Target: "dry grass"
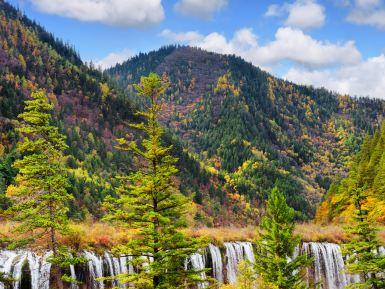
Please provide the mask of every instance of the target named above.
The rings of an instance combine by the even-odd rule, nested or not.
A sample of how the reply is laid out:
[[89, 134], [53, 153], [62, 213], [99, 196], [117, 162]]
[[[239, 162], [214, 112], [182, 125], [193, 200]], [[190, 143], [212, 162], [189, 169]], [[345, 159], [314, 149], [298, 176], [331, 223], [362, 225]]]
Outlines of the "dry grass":
[[[115, 227], [105, 223], [88, 221], [83, 223], [72, 223], [70, 226], [71, 230], [69, 234], [61, 237], [61, 242], [77, 250], [88, 249], [97, 251], [111, 248], [117, 245], [126, 243], [134, 235], [134, 231]], [[231, 227], [209, 228], [189, 228], [185, 230], [188, 235], [198, 237], [206, 237], [211, 243], [220, 244], [227, 241], [252, 241], [258, 238], [257, 228], [253, 227]], [[344, 232], [342, 226], [334, 225], [323, 226], [318, 224], [310, 223], [296, 225], [295, 233], [301, 236], [304, 241], [325, 242], [342, 243], [348, 241], [349, 237]], [[0, 246], [6, 244], [5, 240], [12, 237], [15, 227], [13, 223], [9, 222], [0, 222]], [[385, 227], [381, 227], [379, 233], [380, 238], [385, 245]]]
[[251, 241], [256, 239], [257, 235], [257, 231], [255, 227], [246, 227], [242, 228], [238, 227], [229, 227], [209, 228], [203, 227], [205, 228], [190, 228], [186, 230], [186, 233], [191, 236], [200, 237], [204, 237], [208, 238], [211, 242], [215, 243], [220, 244], [227, 241]]
[[306, 242], [323, 242], [342, 243], [348, 241], [348, 236], [344, 232], [342, 227], [338, 225], [331, 225], [323, 226], [319, 224], [311, 223], [306, 223], [302, 224], [297, 224], [295, 229], [295, 233], [301, 236], [302, 240]]

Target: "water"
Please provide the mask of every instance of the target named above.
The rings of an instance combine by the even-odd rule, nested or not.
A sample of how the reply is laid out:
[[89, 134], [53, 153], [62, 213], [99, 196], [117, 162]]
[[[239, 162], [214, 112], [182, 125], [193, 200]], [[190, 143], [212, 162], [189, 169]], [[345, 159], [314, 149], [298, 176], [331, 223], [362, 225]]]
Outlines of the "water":
[[303, 250], [307, 253], [309, 257], [314, 257], [314, 263], [312, 272], [310, 272], [313, 277], [314, 282], [317, 284], [321, 284], [322, 288], [333, 289], [340, 289], [345, 288], [348, 284], [349, 278], [344, 272], [345, 267], [340, 248], [338, 245], [329, 243], [318, 243], [313, 242], [309, 243], [303, 243]]
[[98, 281], [97, 278], [99, 278], [103, 277], [103, 263], [102, 258], [97, 256], [93, 253], [91, 252], [85, 251], [85, 256], [88, 261], [88, 266], [90, 277], [91, 281], [92, 279], [92, 284], [93, 288], [100, 289], [104, 289], [104, 285], [103, 281]]
[[213, 277], [217, 280], [219, 284], [223, 284], [224, 280], [223, 277], [223, 266], [221, 253], [218, 247], [211, 244], [209, 244], [208, 249], [211, 256], [212, 264], [212, 269]]
[[[345, 266], [339, 245], [328, 243], [319, 243], [311, 242], [305, 243], [295, 251], [294, 256], [305, 252], [311, 257], [314, 257], [314, 264], [307, 269], [307, 273], [309, 284], [320, 283], [322, 289], [341, 289], [346, 287], [350, 283], [359, 281], [359, 275], [349, 275], [344, 272]], [[237, 267], [240, 261], [244, 260], [253, 263], [255, 260], [252, 244], [248, 242], [225, 242], [223, 252], [216, 246], [210, 244], [205, 252], [212, 263], [206, 262], [206, 255], [199, 253], [194, 254], [186, 260], [186, 266], [193, 269], [200, 271], [200, 277], [206, 280], [206, 274], [204, 271], [208, 263], [212, 265], [212, 276], [217, 280], [219, 284], [226, 283], [235, 283], [237, 278]], [[31, 277], [31, 289], [49, 289], [49, 277], [51, 265], [46, 261], [50, 253], [40, 256], [28, 251], [9, 251], [5, 250], [0, 252], [0, 271], [8, 274], [15, 279], [12, 289], [20, 289], [20, 282], [23, 272], [23, 267], [27, 264]], [[107, 288], [107, 284], [97, 279], [102, 277], [117, 276], [123, 274], [134, 274], [134, 267], [129, 262], [132, 257], [128, 256], [113, 256], [107, 252], [101, 256], [96, 255], [95, 253], [86, 251], [84, 255], [88, 261], [84, 266], [86, 269], [86, 280], [88, 280], [88, 288], [93, 289], [102, 289]], [[70, 272], [73, 280], [85, 273], [79, 272], [75, 272], [75, 266], [70, 266]], [[122, 284], [116, 280], [112, 280], [112, 285], [121, 288], [128, 288], [127, 284]], [[198, 285], [198, 289], [202, 289], [208, 286], [207, 282], [203, 282]], [[385, 249], [381, 247], [378, 250], [379, 254], [385, 254]], [[71, 284], [71, 289], [79, 289], [78, 284]], [[5, 289], [3, 284], [0, 284], [0, 289]]]
[[[196, 254], [191, 255], [189, 259], [190, 262], [193, 269], [199, 272], [200, 272], [199, 275], [201, 280], [206, 280], [206, 273], [202, 270], [205, 270], [205, 259], [203, 255], [199, 253], [194, 253]], [[197, 287], [200, 289], [206, 288], [208, 286], [207, 282], [200, 282]]]
[[226, 263], [227, 279], [228, 283], [232, 284], [236, 282], [237, 278], [237, 269], [238, 263], [244, 259], [243, 250], [243, 248], [241, 244], [237, 242], [225, 242], [224, 244], [226, 251]]

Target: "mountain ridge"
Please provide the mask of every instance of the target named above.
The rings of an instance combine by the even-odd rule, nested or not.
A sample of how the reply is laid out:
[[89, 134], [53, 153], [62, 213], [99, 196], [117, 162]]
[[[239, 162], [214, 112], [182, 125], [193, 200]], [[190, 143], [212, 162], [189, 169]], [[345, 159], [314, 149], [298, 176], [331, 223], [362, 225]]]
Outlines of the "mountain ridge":
[[[325, 89], [316, 89], [308, 86], [298, 85], [277, 78], [234, 55], [223, 55], [185, 46], [169, 46], [147, 53], [143, 53], [105, 71], [123, 89], [134, 99], [133, 83], [139, 79], [140, 75], [154, 71], [169, 78], [172, 84], [166, 104], [168, 114], [164, 123], [186, 143], [206, 164], [224, 172], [231, 180], [226, 186], [232, 190], [230, 183], [235, 181], [236, 193], [241, 188], [242, 193], [253, 199], [253, 191], [259, 191], [257, 201], [262, 203], [275, 181], [270, 179], [266, 181], [262, 175], [273, 173], [277, 179], [286, 179], [282, 182], [301, 183], [289, 186], [289, 201], [297, 210], [302, 207], [312, 216], [315, 209], [306, 200], [296, 199], [296, 194], [293, 189], [300, 190], [304, 193], [311, 191], [306, 197], [313, 204], [319, 204], [329, 185], [336, 174], [345, 175], [347, 171], [346, 165], [350, 156], [357, 151], [363, 134], [374, 130], [382, 120], [384, 109], [384, 101], [375, 99], [363, 98], [355, 98], [330, 92]], [[249, 179], [258, 176], [259, 181], [251, 185]], [[337, 160], [331, 160], [327, 153], [332, 153]], [[289, 173], [295, 177], [287, 179], [284, 175]], [[255, 170], [256, 164], [265, 168]], [[296, 174], [295, 170], [300, 170], [302, 174]], [[268, 162], [276, 164], [266, 164], [266, 154]], [[250, 175], [244, 180], [245, 173]], [[286, 171], [281, 175], [280, 170]]]
[[297, 209], [297, 219], [306, 219], [313, 216], [328, 187], [336, 175], [346, 175], [347, 163], [358, 148], [364, 133], [373, 132], [384, 115], [385, 107], [384, 101], [365, 98], [352, 98], [331, 93], [327, 90], [297, 85], [277, 78], [234, 55], [222, 55], [190, 47], [168, 46], [149, 53], [143, 53], [102, 73], [90, 65], [84, 64], [75, 50], [57, 39], [4, 1], [0, 1], [0, 132], [0, 204], [6, 206], [5, 187], [11, 183], [15, 174], [11, 164], [18, 156], [14, 149], [17, 136], [14, 129], [17, 124], [17, 116], [22, 110], [24, 101], [35, 89], [44, 89], [55, 106], [55, 123], [67, 137], [66, 161], [70, 172], [71, 192], [76, 199], [71, 206], [71, 217], [81, 219], [89, 217], [99, 218], [104, 214], [100, 204], [107, 195], [114, 195], [117, 184], [116, 175], [129, 173], [135, 168], [132, 157], [114, 149], [116, 138], [128, 134], [133, 138], [140, 137], [127, 127], [127, 123], [138, 121], [135, 111], [143, 105], [135, 93], [133, 86], [144, 75], [155, 72], [170, 80], [171, 84], [165, 99], [163, 120], [166, 130], [164, 141], [174, 145], [173, 154], [179, 158], [178, 167], [180, 171], [178, 178], [180, 190], [195, 201], [191, 214], [192, 221], [209, 226], [256, 223], [263, 212], [264, 203], [271, 188], [276, 185], [287, 194], [289, 204]]

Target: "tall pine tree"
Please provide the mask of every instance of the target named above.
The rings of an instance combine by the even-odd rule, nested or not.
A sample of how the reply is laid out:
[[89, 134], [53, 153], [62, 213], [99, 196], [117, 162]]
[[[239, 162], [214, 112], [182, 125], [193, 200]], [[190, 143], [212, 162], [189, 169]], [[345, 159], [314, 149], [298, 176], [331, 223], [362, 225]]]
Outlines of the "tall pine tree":
[[361, 282], [349, 285], [349, 288], [361, 288], [370, 289], [385, 288], [385, 257], [378, 252], [380, 245], [377, 235], [377, 229], [375, 226], [375, 222], [369, 218], [368, 213], [369, 213], [365, 206], [367, 199], [365, 188], [361, 187], [351, 191], [351, 197], [355, 207], [354, 220], [354, 224], [346, 229], [348, 233], [352, 236], [349, 243], [343, 245], [343, 252], [347, 257], [347, 264], [346, 269], [349, 274], [359, 274], [361, 277]]
[[201, 240], [188, 237], [180, 231], [186, 224], [184, 216], [189, 202], [178, 190], [174, 181], [177, 171], [175, 164], [177, 159], [171, 155], [172, 146], [165, 146], [162, 140], [163, 130], [159, 120], [162, 109], [161, 99], [168, 87], [168, 82], [162, 79], [157, 74], [151, 74], [147, 77], [142, 77], [140, 82], [136, 87], [139, 96], [143, 97], [147, 110], [138, 113], [144, 121], [138, 124], [132, 124], [131, 127], [143, 132], [144, 138], [140, 144], [125, 138], [118, 140], [120, 149], [131, 152], [137, 157], [138, 169], [130, 175], [122, 178], [123, 183], [118, 192], [120, 197], [116, 200], [109, 198], [105, 205], [110, 212], [106, 219], [117, 221], [134, 230], [135, 236], [126, 244], [118, 248], [117, 252], [134, 256], [132, 263], [141, 269], [137, 274], [120, 276], [120, 282], [125, 283], [129, 282], [134, 284], [136, 288], [152, 288], [161, 289], [184, 288], [190, 284], [200, 282], [199, 272], [185, 267], [185, 261], [189, 255], [196, 252], [204, 245]]
[[60, 266], [56, 266], [59, 259], [62, 259], [64, 252], [58, 241], [58, 235], [68, 233], [68, 221], [67, 217], [68, 203], [72, 197], [66, 190], [68, 183], [63, 157], [63, 152], [67, 147], [64, 137], [52, 123], [52, 112], [54, 107], [43, 91], [32, 92], [31, 99], [25, 102], [24, 112], [19, 115], [20, 125], [17, 130], [20, 135], [20, 140], [17, 144], [17, 150], [22, 157], [14, 162], [14, 166], [18, 171], [14, 185], [7, 187], [7, 196], [12, 200], [12, 205], [8, 211], [18, 224], [15, 230], [17, 236], [16, 245], [32, 245], [34, 249], [49, 250], [53, 251], [52, 262], [56, 264], [54, 268], [55, 272], [52, 286], [56, 288], [62, 288]]
[[295, 249], [300, 243], [300, 238], [294, 235], [294, 209], [288, 206], [284, 194], [275, 187], [269, 196], [265, 218], [262, 219], [260, 237], [257, 242], [256, 264], [255, 265], [256, 273], [260, 275], [265, 281], [276, 286], [280, 289], [289, 289], [306, 288], [303, 275], [305, 267], [310, 264], [312, 260], [308, 258], [306, 254], [294, 256]]

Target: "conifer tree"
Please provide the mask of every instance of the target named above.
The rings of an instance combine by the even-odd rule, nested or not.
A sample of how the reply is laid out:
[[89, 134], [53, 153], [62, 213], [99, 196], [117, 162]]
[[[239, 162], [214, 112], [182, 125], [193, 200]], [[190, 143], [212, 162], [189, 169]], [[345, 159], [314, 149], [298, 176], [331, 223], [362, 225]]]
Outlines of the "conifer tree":
[[136, 234], [128, 243], [118, 248], [117, 253], [133, 255], [132, 263], [142, 269], [136, 274], [120, 276], [120, 283], [133, 283], [136, 288], [166, 289], [181, 288], [201, 281], [198, 272], [185, 268], [185, 261], [188, 256], [205, 246], [200, 239], [195, 239], [188, 237], [179, 230], [185, 226], [185, 214], [189, 200], [177, 190], [174, 178], [178, 170], [175, 166], [177, 159], [171, 155], [172, 146], [165, 146], [162, 141], [163, 129], [159, 121], [162, 108], [161, 99], [168, 87], [168, 82], [162, 79], [157, 75], [152, 73], [147, 77], [142, 77], [140, 82], [136, 87], [139, 96], [143, 97], [147, 110], [137, 113], [145, 120], [138, 124], [132, 124], [131, 127], [143, 132], [144, 138], [139, 144], [126, 138], [118, 140], [120, 149], [132, 152], [138, 159], [138, 170], [128, 176], [120, 178], [123, 183], [118, 192], [119, 197], [116, 201], [109, 197], [106, 203], [106, 207], [110, 212], [106, 219], [117, 221], [135, 230]]
[[260, 226], [262, 230], [260, 233], [260, 237], [257, 242], [256, 264], [255, 265], [256, 273], [260, 275], [265, 281], [276, 286], [280, 289], [306, 288], [303, 274], [305, 269], [312, 261], [306, 254], [294, 256], [296, 248], [300, 243], [300, 238], [294, 235], [294, 209], [288, 206], [284, 194], [275, 187], [271, 192], [268, 199], [266, 214], [262, 221]]
[[368, 216], [368, 210], [364, 207], [367, 200], [365, 189], [366, 188], [363, 187], [352, 190], [351, 195], [355, 209], [354, 217], [355, 225], [346, 228], [347, 232], [353, 235], [349, 242], [343, 246], [343, 252], [347, 257], [347, 264], [346, 269], [349, 274], [359, 274], [361, 277], [361, 282], [359, 283], [349, 285], [349, 288], [365, 288], [370, 289], [385, 288], [385, 257], [378, 252], [380, 245], [377, 235], [377, 228], [372, 224], [376, 224]]
[[[58, 241], [59, 234], [64, 234], [68, 232], [68, 221], [67, 216], [68, 208], [67, 203], [72, 199], [71, 195], [67, 193], [66, 189], [68, 182], [63, 160], [63, 152], [67, 147], [64, 136], [59, 131], [57, 127], [52, 124], [52, 118], [51, 114], [54, 107], [50, 102], [43, 91], [38, 91], [31, 94], [31, 99], [25, 102], [24, 112], [19, 115], [21, 122], [17, 130], [21, 136], [16, 149], [22, 157], [14, 162], [14, 166], [18, 171], [14, 185], [7, 187], [7, 196], [12, 200], [12, 205], [8, 211], [18, 224], [15, 230], [17, 236], [14, 246], [30, 245], [37, 249], [53, 251], [52, 263], [58, 263], [63, 256], [64, 252]], [[53, 286], [62, 288], [60, 267], [55, 265], [53, 269], [57, 271]]]

